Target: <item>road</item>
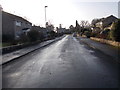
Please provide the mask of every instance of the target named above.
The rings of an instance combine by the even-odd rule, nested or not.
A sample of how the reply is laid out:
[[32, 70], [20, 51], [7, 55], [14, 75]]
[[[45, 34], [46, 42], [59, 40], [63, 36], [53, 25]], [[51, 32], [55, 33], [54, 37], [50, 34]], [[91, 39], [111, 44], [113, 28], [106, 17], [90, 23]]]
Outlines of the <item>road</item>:
[[118, 86], [118, 64], [114, 62], [112, 62], [112, 58], [92, 48], [91, 48], [83, 43], [78, 41], [77, 39], [69, 35], [66, 35], [63, 39], [56, 42], [48, 46], [33, 52], [27, 55], [7, 64], [3, 66], [2, 70], [3, 76], [3, 88], [117, 88]]

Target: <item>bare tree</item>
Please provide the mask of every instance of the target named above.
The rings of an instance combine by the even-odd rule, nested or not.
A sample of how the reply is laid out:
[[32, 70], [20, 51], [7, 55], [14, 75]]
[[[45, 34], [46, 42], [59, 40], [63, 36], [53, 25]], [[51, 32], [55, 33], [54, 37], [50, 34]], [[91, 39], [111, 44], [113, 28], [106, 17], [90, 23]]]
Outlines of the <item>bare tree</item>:
[[80, 22], [80, 26], [83, 28], [89, 27], [90, 25], [91, 24], [87, 21], [83, 20]]

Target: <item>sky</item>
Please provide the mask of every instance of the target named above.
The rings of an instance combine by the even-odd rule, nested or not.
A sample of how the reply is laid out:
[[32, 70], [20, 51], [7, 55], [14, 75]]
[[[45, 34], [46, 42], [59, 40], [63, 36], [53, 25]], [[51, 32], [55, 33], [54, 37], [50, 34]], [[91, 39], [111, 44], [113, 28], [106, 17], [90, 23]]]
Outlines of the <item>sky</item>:
[[74, 25], [75, 27], [75, 22], [77, 19], [79, 23], [82, 20], [88, 20], [90, 22], [95, 18], [99, 18], [106, 17], [110, 15], [114, 15], [114, 16], [118, 17], [118, 1], [120, 0], [0, 0], [0, 3], [4, 11], [20, 16], [25, 18], [29, 21], [33, 23], [33, 25], [39, 25], [43, 27], [45, 26], [45, 10], [44, 6], [49, 6], [46, 9], [46, 11], [47, 21], [51, 23], [56, 27], [58, 27], [60, 23], [61, 25], [62, 23], [62, 27], [66, 27], [67, 29], [70, 25]]

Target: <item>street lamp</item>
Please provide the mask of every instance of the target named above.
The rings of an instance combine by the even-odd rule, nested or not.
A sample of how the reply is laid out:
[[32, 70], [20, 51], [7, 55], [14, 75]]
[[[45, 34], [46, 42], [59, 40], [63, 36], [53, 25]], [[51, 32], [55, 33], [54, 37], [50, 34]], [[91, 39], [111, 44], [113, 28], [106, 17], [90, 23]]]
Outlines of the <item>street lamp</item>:
[[45, 26], [46, 24], [47, 19], [46, 16], [46, 8], [49, 6], [45, 6]]

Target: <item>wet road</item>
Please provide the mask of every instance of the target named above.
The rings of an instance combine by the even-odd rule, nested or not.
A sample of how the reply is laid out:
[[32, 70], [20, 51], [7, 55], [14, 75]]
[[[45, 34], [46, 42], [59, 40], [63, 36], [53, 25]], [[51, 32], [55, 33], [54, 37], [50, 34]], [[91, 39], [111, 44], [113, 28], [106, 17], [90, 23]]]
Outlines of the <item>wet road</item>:
[[118, 67], [117, 63], [112, 62], [112, 58], [107, 56], [100, 52], [85, 45], [81, 42], [77, 41], [77, 39], [71, 36], [67, 36], [63, 38], [63, 39], [52, 44], [27, 55], [16, 60], [15, 61], [10, 63], [3, 66], [3, 88], [114, 88], [118, 87]]

